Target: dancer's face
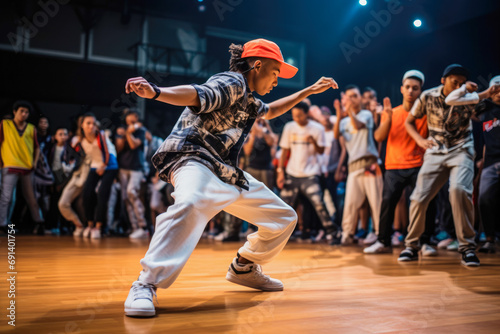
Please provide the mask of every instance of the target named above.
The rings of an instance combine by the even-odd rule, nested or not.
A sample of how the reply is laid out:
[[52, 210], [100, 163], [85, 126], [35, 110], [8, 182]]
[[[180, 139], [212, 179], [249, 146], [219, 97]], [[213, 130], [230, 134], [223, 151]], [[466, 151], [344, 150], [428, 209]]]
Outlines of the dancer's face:
[[421, 93], [421, 83], [417, 79], [409, 78], [404, 81], [400, 91], [403, 96], [404, 101], [413, 104], [420, 95]]
[[443, 94], [446, 96], [452, 92], [453, 91], [461, 87], [466, 81], [466, 77], [461, 75], [458, 75], [452, 74], [443, 78], [442, 77], [441, 82], [444, 86], [443, 90]]
[[249, 73], [248, 79], [251, 83], [251, 87], [253, 91], [262, 96], [270, 92], [273, 88], [277, 86], [278, 82], [278, 76], [280, 72], [281, 64], [277, 61], [270, 59], [261, 59], [263, 60], [258, 60], [252, 65], [256, 68]]

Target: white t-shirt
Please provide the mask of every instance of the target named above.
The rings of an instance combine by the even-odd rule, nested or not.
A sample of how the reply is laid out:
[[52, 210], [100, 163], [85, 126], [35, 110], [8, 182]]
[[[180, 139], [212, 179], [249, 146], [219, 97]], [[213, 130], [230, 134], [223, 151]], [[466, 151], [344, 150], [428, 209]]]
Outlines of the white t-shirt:
[[51, 166], [53, 171], [62, 169], [61, 155], [64, 149], [64, 146], [60, 146], [56, 145], [54, 151], [54, 158]]
[[311, 135], [319, 147], [325, 147], [325, 132], [322, 125], [314, 121], [309, 120], [307, 125], [302, 127], [293, 121], [286, 124], [284, 128], [280, 142], [280, 147], [284, 149], [290, 149], [290, 158], [286, 168], [287, 174], [294, 177], [307, 177], [321, 174], [321, 155], [316, 153], [314, 145], [307, 140], [308, 136]]
[[375, 144], [373, 136], [374, 121], [371, 112], [367, 110], [362, 110], [355, 116], [359, 121], [365, 124], [365, 127], [359, 130], [354, 129], [349, 116], [342, 119], [340, 125], [340, 132], [345, 140], [346, 149], [349, 155], [348, 162], [349, 164], [362, 158], [372, 156], [378, 159], [378, 151]]

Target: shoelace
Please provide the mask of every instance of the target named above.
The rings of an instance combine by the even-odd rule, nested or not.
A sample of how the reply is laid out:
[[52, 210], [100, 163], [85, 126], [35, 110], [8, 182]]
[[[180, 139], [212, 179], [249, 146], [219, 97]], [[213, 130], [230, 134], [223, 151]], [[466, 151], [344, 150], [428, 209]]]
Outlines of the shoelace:
[[[153, 301], [152, 295], [153, 296], [154, 295], [157, 304], [159, 305], [159, 303], [157, 299], [157, 295], [154, 286], [149, 284], [135, 284], [133, 287], [134, 295], [135, 299], [148, 299], [152, 301]], [[147, 288], [147, 290], [145, 289], [143, 288]]]
[[259, 265], [254, 265], [250, 267], [251, 269], [254, 268], [256, 269], [253, 272], [254, 277], [258, 277], [263, 278], [267, 281], [271, 280], [270, 279], [270, 276], [266, 275], [262, 272], [262, 267]]

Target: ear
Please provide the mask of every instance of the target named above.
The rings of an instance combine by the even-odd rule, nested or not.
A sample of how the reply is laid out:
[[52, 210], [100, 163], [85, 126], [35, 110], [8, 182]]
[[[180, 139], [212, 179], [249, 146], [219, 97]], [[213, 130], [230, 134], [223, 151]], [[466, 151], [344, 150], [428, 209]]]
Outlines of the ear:
[[260, 60], [256, 60], [253, 65], [253, 66], [257, 73], [258, 72], [262, 69], [263, 65], [262, 61]]
[[441, 78], [441, 82], [444, 86], [445, 83], [445, 79], [447, 78], [443, 77]]
[[400, 88], [400, 91], [402, 95], [403, 93], [403, 84]]

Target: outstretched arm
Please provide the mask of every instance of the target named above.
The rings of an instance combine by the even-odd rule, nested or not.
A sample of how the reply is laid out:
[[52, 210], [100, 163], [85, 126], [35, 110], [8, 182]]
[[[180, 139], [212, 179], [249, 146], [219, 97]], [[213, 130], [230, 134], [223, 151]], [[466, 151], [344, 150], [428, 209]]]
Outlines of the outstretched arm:
[[330, 88], [337, 89], [338, 85], [333, 78], [329, 78], [323, 77], [314, 84], [300, 91], [288, 96], [275, 101], [269, 104], [270, 109], [264, 118], [267, 119], [272, 119], [280, 116], [292, 108], [298, 103], [303, 100], [307, 97], [313, 94], [318, 94], [323, 92]]
[[[167, 87], [159, 87], [160, 93], [156, 100], [162, 102], [177, 106], [200, 107], [200, 101], [196, 89], [190, 85], [179, 85], [181, 86]], [[125, 88], [126, 93], [129, 94], [132, 92], [136, 93], [139, 97], [151, 99], [156, 95], [154, 88], [150, 85], [148, 81], [142, 77], [128, 78]]]
[[385, 114], [386, 113], [387, 117], [374, 132], [374, 137], [377, 142], [382, 142], [387, 139], [388, 136], [391, 128], [392, 122], [392, 105], [390, 99], [386, 96], [383, 101], [384, 109]]

